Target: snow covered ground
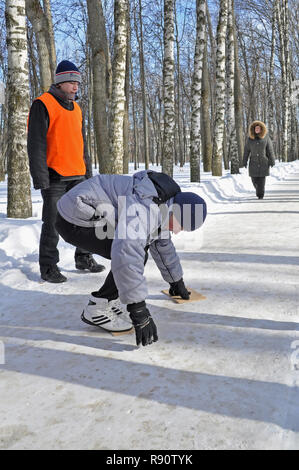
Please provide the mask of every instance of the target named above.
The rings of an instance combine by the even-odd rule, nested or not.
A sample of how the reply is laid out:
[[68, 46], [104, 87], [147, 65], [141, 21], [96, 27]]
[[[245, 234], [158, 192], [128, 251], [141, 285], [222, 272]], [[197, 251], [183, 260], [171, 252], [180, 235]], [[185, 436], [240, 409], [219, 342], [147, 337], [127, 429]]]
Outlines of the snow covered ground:
[[[167, 287], [151, 258], [145, 268], [150, 294], [147, 302], [158, 327], [159, 342], [147, 348], [136, 349], [134, 335], [113, 337], [81, 322], [80, 315], [90, 292], [97, 289], [106, 274], [79, 273], [73, 266], [74, 248], [60, 241], [61, 269], [68, 278], [68, 283], [57, 285], [39, 282], [38, 256], [41, 210], [41, 195], [33, 190], [33, 218], [25, 220], [6, 219], [6, 182], [0, 185], [0, 449], [177, 449], [299, 449], [299, 303], [298, 280], [299, 246], [299, 161], [292, 163], [277, 163], [267, 181], [265, 200], [256, 200], [246, 169], [239, 175], [217, 178], [204, 174], [200, 184], [188, 183], [189, 170], [176, 168], [175, 178], [185, 190], [193, 190], [207, 200], [209, 215], [202, 229], [191, 234], [180, 234], [173, 237], [182, 262], [186, 284], [198, 290], [207, 297], [204, 301], [179, 305], [172, 303], [160, 291]], [[109, 268], [109, 262], [96, 257]]]

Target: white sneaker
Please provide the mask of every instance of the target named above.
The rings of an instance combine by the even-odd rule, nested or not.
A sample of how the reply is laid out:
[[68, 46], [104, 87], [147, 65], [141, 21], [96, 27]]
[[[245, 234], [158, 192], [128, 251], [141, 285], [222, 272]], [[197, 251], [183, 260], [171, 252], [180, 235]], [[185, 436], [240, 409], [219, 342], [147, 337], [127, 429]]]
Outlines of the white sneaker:
[[123, 332], [131, 330], [133, 326], [128, 313], [122, 309], [119, 299], [109, 301], [103, 298], [97, 298], [91, 295], [88, 304], [84, 309], [81, 316], [82, 321], [88, 324], [99, 327], [109, 332]]

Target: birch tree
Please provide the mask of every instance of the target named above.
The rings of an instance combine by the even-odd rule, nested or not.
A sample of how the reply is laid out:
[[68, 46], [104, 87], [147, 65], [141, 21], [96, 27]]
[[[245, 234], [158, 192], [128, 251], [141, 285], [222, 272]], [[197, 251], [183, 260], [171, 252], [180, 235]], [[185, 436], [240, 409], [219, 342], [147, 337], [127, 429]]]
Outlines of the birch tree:
[[207, 40], [205, 40], [205, 47], [203, 61], [202, 84], [201, 114], [202, 117], [201, 122], [201, 132], [202, 152], [203, 168], [204, 172], [211, 172], [212, 156], [212, 145], [211, 130], [210, 91], [210, 81], [208, 65], [208, 61]]
[[178, 23], [177, 15], [176, 0], [175, 1], [174, 9], [175, 19], [174, 17], [175, 23], [175, 32], [176, 54], [176, 92], [177, 90], [176, 97], [176, 125], [177, 129], [176, 133], [178, 142], [177, 149], [178, 156], [178, 160], [180, 163], [180, 167], [183, 167], [184, 163], [184, 155], [182, 137], [181, 114], [181, 70], [180, 47], [180, 43]]
[[47, 19], [44, 13], [39, 0], [26, 0], [26, 12], [29, 20], [32, 25], [37, 45], [38, 53], [40, 76], [40, 80], [41, 92], [47, 92], [52, 82], [51, 63], [49, 48], [49, 44], [48, 27]]
[[289, 23], [288, 0], [277, 0], [277, 20], [280, 42], [280, 63], [281, 67], [282, 89], [282, 100], [283, 106], [282, 127], [282, 160], [286, 162], [288, 161], [288, 135], [290, 107], [290, 100], [289, 77], [290, 70], [289, 53]]
[[235, 15], [233, 10], [233, 23], [234, 45], [234, 93], [235, 103], [234, 101], [235, 109], [235, 117], [236, 135], [238, 151], [239, 164], [239, 168], [243, 166], [243, 152], [244, 146], [243, 123], [243, 105], [241, 89], [241, 77], [239, 61], [239, 53], [236, 23]]
[[6, 113], [5, 104], [6, 99], [5, 92], [5, 88], [4, 83], [0, 81], [0, 111], [1, 109], [0, 118], [0, 181], [4, 181], [5, 179], [6, 170], [5, 166], [5, 159], [6, 151], [5, 146], [6, 136], [5, 138], [7, 121], [5, 118]]
[[141, 83], [142, 105], [143, 129], [143, 151], [145, 164], [145, 168], [148, 169], [149, 165], [149, 149], [148, 130], [147, 107], [146, 88], [145, 75], [144, 52], [143, 26], [142, 9], [142, 4], [141, 0], [138, 0], [138, 8], [139, 30], [138, 29], [136, 14], [136, 9], [134, 9], [134, 13], [136, 36], [138, 44], [139, 57], [140, 79]]
[[196, 15], [197, 19], [195, 52], [194, 57], [194, 69], [193, 73], [191, 97], [192, 102], [191, 121], [190, 148], [190, 174], [191, 182], [200, 182], [200, 164], [201, 142], [200, 130], [201, 116], [201, 104], [202, 82], [202, 77], [203, 61], [205, 45], [205, 28], [206, 0], [196, 0]]
[[46, 28], [48, 40], [48, 47], [50, 60], [50, 64], [52, 79], [52, 83], [54, 82], [56, 66], [56, 50], [54, 33], [51, 8], [50, 0], [43, 0], [44, 12], [45, 16]]
[[112, 89], [110, 135], [110, 157], [113, 165], [112, 170], [113, 173], [122, 174], [123, 172], [124, 145], [123, 138], [124, 117], [125, 105], [125, 88], [126, 66], [127, 32], [127, 11], [128, 5], [127, 0], [115, 0], [114, 5], [114, 23], [115, 27], [114, 48], [113, 70]]
[[164, 49], [163, 72], [163, 85], [164, 119], [163, 147], [162, 156], [162, 171], [168, 175], [173, 176], [174, 150], [174, 135], [175, 117], [174, 94], [174, 0], [164, 0]]
[[138, 166], [138, 135], [137, 126], [136, 111], [136, 107], [135, 103], [136, 101], [134, 81], [133, 73], [132, 60], [132, 54], [130, 54], [130, 71], [131, 93], [132, 110], [133, 122], [133, 152], [134, 170], [137, 170]]
[[206, 14], [207, 30], [209, 41], [210, 48], [209, 55], [210, 66], [209, 69], [210, 96], [211, 106], [211, 116], [212, 130], [214, 135], [215, 116], [216, 84], [216, 65], [217, 45], [216, 40], [213, 33], [212, 21], [210, 11], [208, 7], [208, 3], [207, 2]]
[[228, 148], [228, 156], [231, 163], [231, 174], [239, 174], [239, 164], [237, 140], [236, 134], [235, 113], [235, 58], [234, 35], [234, 29], [233, 24], [234, 18], [233, 14], [234, 8], [234, 0], [228, 0], [228, 16], [227, 39], [227, 95], [228, 99], [227, 110], [227, 116], [228, 130], [227, 134]]
[[125, 99], [124, 122], [123, 132], [124, 136], [123, 138], [124, 140], [124, 151], [123, 166], [123, 170], [125, 174], [129, 173], [129, 165], [130, 155], [129, 146], [130, 130], [129, 113], [130, 91], [130, 80], [131, 44], [130, 14], [130, 10], [128, 6], [127, 11], [126, 19], [127, 37], [126, 60], [125, 87]]
[[299, 157], [298, 152], [298, 124], [297, 117], [299, 101], [299, 81], [295, 79], [295, 74], [293, 68], [294, 64], [292, 59], [291, 61], [291, 67], [289, 77], [289, 88], [290, 98], [290, 134], [291, 136], [290, 141], [290, 145], [288, 159], [289, 161], [293, 161]]
[[93, 105], [93, 119], [96, 144], [100, 173], [112, 173], [112, 163], [109, 152], [109, 139], [108, 124], [109, 94], [111, 75], [111, 66], [108, 42], [106, 32], [105, 22], [101, 0], [87, 0], [88, 16], [88, 34], [92, 58], [91, 57], [92, 77], [93, 91], [92, 95]]
[[274, 135], [274, 76], [274, 63], [275, 57], [276, 35], [276, 26], [277, 16], [278, 0], [273, 0], [272, 22], [272, 26], [271, 49], [270, 63], [269, 76], [269, 92], [268, 94], [269, 98], [269, 102], [268, 127], [270, 138], [273, 139]]
[[228, 0], [220, 0], [219, 19], [217, 29], [217, 41], [216, 64], [216, 87], [215, 120], [214, 147], [213, 145], [212, 174], [214, 176], [222, 176], [222, 163], [224, 139], [224, 133], [225, 101], [225, 55], [225, 43], [227, 27], [228, 7]]
[[32, 208], [30, 187], [31, 185], [27, 153], [27, 141], [26, 126], [29, 107], [29, 90], [28, 86], [29, 80], [28, 70], [27, 47], [26, 21], [25, 10], [25, 0], [6, 0], [6, 9], [5, 13], [6, 21], [8, 60], [7, 90], [8, 94], [8, 147], [7, 151], [8, 167], [8, 193], [7, 216], [13, 218], [27, 218], [32, 216]]

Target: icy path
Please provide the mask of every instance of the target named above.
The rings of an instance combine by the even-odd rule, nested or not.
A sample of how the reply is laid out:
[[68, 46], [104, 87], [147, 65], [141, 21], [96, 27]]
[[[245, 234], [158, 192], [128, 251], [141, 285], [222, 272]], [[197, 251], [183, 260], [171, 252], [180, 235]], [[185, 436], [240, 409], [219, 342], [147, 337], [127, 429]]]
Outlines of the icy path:
[[299, 371], [294, 366], [296, 352], [299, 348], [299, 310], [298, 275], [299, 253], [299, 172], [270, 187], [263, 201], [259, 201], [252, 195], [213, 205], [203, 231], [194, 239], [178, 238], [176, 242], [182, 260], [186, 283], [206, 295], [208, 300], [179, 306], [171, 303], [159, 291], [166, 287], [151, 259], [145, 268], [150, 292], [148, 304], [157, 323], [160, 339], [154, 346], [136, 350], [133, 336], [114, 338], [82, 323], [79, 318], [88, 292], [96, 288], [104, 275], [80, 274], [73, 269], [73, 249], [62, 244], [62, 266], [69, 280], [65, 285], [38, 284], [37, 253], [30, 248], [37, 243], [40, 224], [35, 220], [12, 222], [1, 234], [0, 247], [1, 275], [0, 296], [2, 303], [0, 317], [0, 336], [5, 348], [5, 365], [0, 365], [0, 448], [21, 449], [276, 449], [299, 449]]

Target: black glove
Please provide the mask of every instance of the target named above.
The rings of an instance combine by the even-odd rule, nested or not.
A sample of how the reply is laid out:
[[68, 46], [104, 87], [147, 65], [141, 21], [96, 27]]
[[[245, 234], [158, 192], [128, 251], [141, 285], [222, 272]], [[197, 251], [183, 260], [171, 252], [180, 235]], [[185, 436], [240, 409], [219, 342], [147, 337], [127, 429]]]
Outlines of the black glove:
[[136, 340], [137, 347], [141, 342], [143, 346], [149, 345], [153, 342], [158, 341], [157, 330], [156, 326], [152, 318], [148, 309], [147, 309], [145, 301], [141, 302], [127, 305], [127, 309], [130, 313], [130, 317], [135, 328]]
[[170, 284], [169, 294], [172, 296], [181, 296], [182, 299], [187, 300], [190, 298], [190, 293], [186, 288], [183, 279], [180, 279], [179, 281], [171, 283]]

